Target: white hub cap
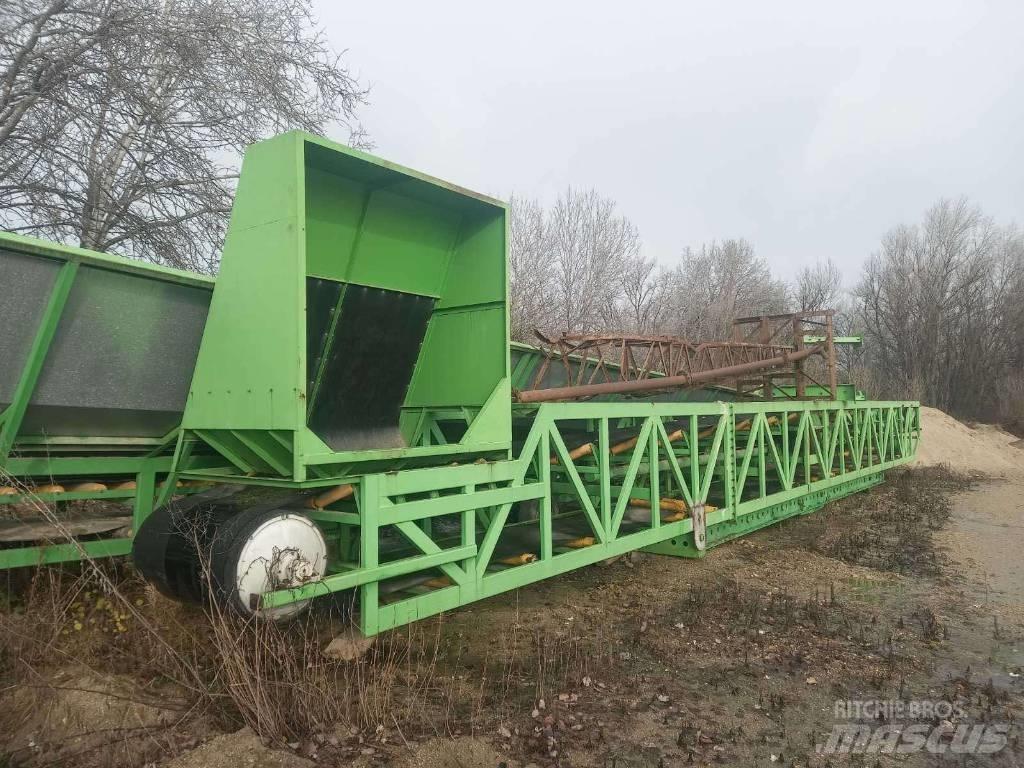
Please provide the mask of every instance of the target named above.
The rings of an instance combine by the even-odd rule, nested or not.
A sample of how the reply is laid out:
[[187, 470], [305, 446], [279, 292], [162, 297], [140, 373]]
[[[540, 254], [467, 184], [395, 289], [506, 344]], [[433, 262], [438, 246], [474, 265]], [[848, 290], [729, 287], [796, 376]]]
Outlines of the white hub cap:
[[[320, 579], [325, 575], [327, 552], [325, 540], [317, 525], [303, 515], [283, 514], [259, 525], [246, 539], [239, 550], [236, 575], [238, 596], [242, 605], [248, 607], [254, 605], [252, 596], [280, 589], [294, 588]], [[302, 611], [309, 601], [307, 600], [261, 610], [261, 615], [276, 620], [288, 618]]]

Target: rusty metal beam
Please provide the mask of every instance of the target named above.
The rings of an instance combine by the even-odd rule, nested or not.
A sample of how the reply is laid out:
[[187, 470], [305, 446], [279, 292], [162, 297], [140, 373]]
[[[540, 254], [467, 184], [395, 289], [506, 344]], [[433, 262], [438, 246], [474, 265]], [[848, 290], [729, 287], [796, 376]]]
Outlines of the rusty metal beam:
[[515, 393], [517, 401], [523, 403], [535, 403], [612, 394], [621, 394], [687, 387], [723, 379], [734, 378], [748, 373], [763, 372], [786, 367], [825, 350], [825, 345], [817, 345], [799, 350], [788, 351], [771, 358], [701, 371], [697, 373], [641, 379], [616, 381], [582, 385], [528, 390]]

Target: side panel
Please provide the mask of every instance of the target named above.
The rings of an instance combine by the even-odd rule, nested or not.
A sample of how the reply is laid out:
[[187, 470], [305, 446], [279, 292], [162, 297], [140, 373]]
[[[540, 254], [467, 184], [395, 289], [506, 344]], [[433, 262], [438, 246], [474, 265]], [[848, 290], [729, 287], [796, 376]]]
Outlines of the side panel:
[[246, 154], [218, 278], [192, 384], [183, 426], [189, 429], [295, 429], [305, 421], [305, 326], [301, 314], [305, 297], [303, 256], [304, 224], [302, 218], [302, 141], [294, 134], [287, 134], [251, 147]]
[[183, 411], [210, 300], [210, 289], [200, 280], [175, 280], [156, 268], [150, 270], [134, 265], [125, 270], [116, 259], [51, 245], [52, 256], [18, 249], [22, 241], [12, 238], [11, 248], [0, 247], [0, 283], [6, 288], [0, 310], [0, 414], [18, 399], [17, 413], [11, 412], [2, 444], [12, 440], [62, 440], [110, 438], [160, 438], [178, 426]]
[[508, 356], [505, 299], [506, 283], [504, 258], [494, 259], [493, 253], [505, 254], [505, 216], [493, 214], [485, 217], [477, 216], [467, 221], [446, 273], [442, 295], [429, 327], [422, 356], [410, 389], [407, 406], [411, 407], [483, 405], [494, 389], [495, 383], [507, 376]]
[[[293, 132], [253, 145], [246, 154], [217, 283], [184, 418], [184, 427], [231, 463], [225, 475], [298, 482], [352, 473], [354, 465], [409, 457], [420, 463], [447, 462], [456, 454], [504, 451], [510, 444], [510, 422], [488, 413], [479, 429], [469, 424], [487, 403], [489, 411], [510, 406], [493, 398], [507, 386], [507, 331], [505, 313], [505, 207], [500, 203], [308, 134]], [[435, 418], [441, 409], [455, 409], [464, 422], [460, 427], [438, 427]], [[372, 313], [359, 297], [377, 296]], [[429, 441], [416, 425], [433, 430]]]
[[0, 413], [11, 403], [22, 371], [26, 363], [37, 330], [62, 261], [0, 248], [0, 284], [3, 288], [3, 299], [0, 303], [0, 384]]
[[85, 266], [79, 269], [22, 424], [22, 433], [90, 437], [160, 437], [180, 424], [206, 318], [210, 293], [203, 289]]

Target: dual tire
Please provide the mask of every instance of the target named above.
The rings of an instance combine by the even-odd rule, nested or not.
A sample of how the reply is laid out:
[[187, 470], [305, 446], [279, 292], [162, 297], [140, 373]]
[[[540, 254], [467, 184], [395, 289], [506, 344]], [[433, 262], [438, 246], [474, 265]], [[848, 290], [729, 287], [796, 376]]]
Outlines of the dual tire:
[[133, 545], [133, 559], [140, 573], [161, 592], [179, 601], [200, 602], [212, 596], [222, 605], [242, 616], [258, 615], [277, 621], [293, 618], [305, 610], [311, 601], [305, 600], [268, 608], [260, 607], [259, 596], [266, 592], [297, 587], [319, 580], [326, 575], [327, 546], [319, 527], [302, 513], [283, 509], [256, 509], [242, 510], [212, 501], [196, 499], [177, 505], [173, 503], [154, 511], [137, 532]]

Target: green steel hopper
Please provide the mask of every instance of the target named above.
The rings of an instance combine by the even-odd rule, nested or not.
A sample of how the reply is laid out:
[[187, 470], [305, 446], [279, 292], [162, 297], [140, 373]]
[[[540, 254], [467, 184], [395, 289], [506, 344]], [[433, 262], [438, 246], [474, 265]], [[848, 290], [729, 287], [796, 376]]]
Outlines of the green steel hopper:
[[[360, 467], [394, 467], [436, 462], [440, 456], [492, 455], [510, 448], [508, 357], [505, 300], [505, 209], [502, 204], [302, 134], [292, 133], [255, 145], [246, 155], [215, 290], [183, 421], [184, 435], [206, 444], [231, 461], [219, 477], [305, 483], [332, 479]], [[458, 438], [438, 444], [428, 438], [438, 419], [456, 419], [463, 424]]]
[[[568, 337], [536, 347], [509, 344], [506, 295], [506, 210], [504, 204], [307, 134], [292, 132], [255, 145], [246, 153], [218, 278], [211, 279], [8, 235], [0, 235], [0, 470], [0, 502], [23, 518], [35, 503], [101, 499], [125, 503], [124, 535], [112, 534], [61, 510], [71, 541], [25, 543], [25, 519], [10, 524], [22, 537], [0, 534], [0, 568], [133, 552], [137, 567], [163, 591], [181, 599], [201, 599], [212, 590], [240, 611], [290, 617], [319, 595], [354, 595], [361, 629], [370, 634], [636, 549], [696, 558], [716, 544], [880, 482], [886, 470], [913, 458], [920, 432], [917, 403], [859, 400], [835, 381], [830, 315], [811, 336], [808, 317], [781, 319], [795, 331], [791, 347], [769, 335], [770, 318], [757, 319], [761, 341], [694, 345], [659, 337]], [[808, 384], [814, 354], [827, 361], [823, 383]]]

